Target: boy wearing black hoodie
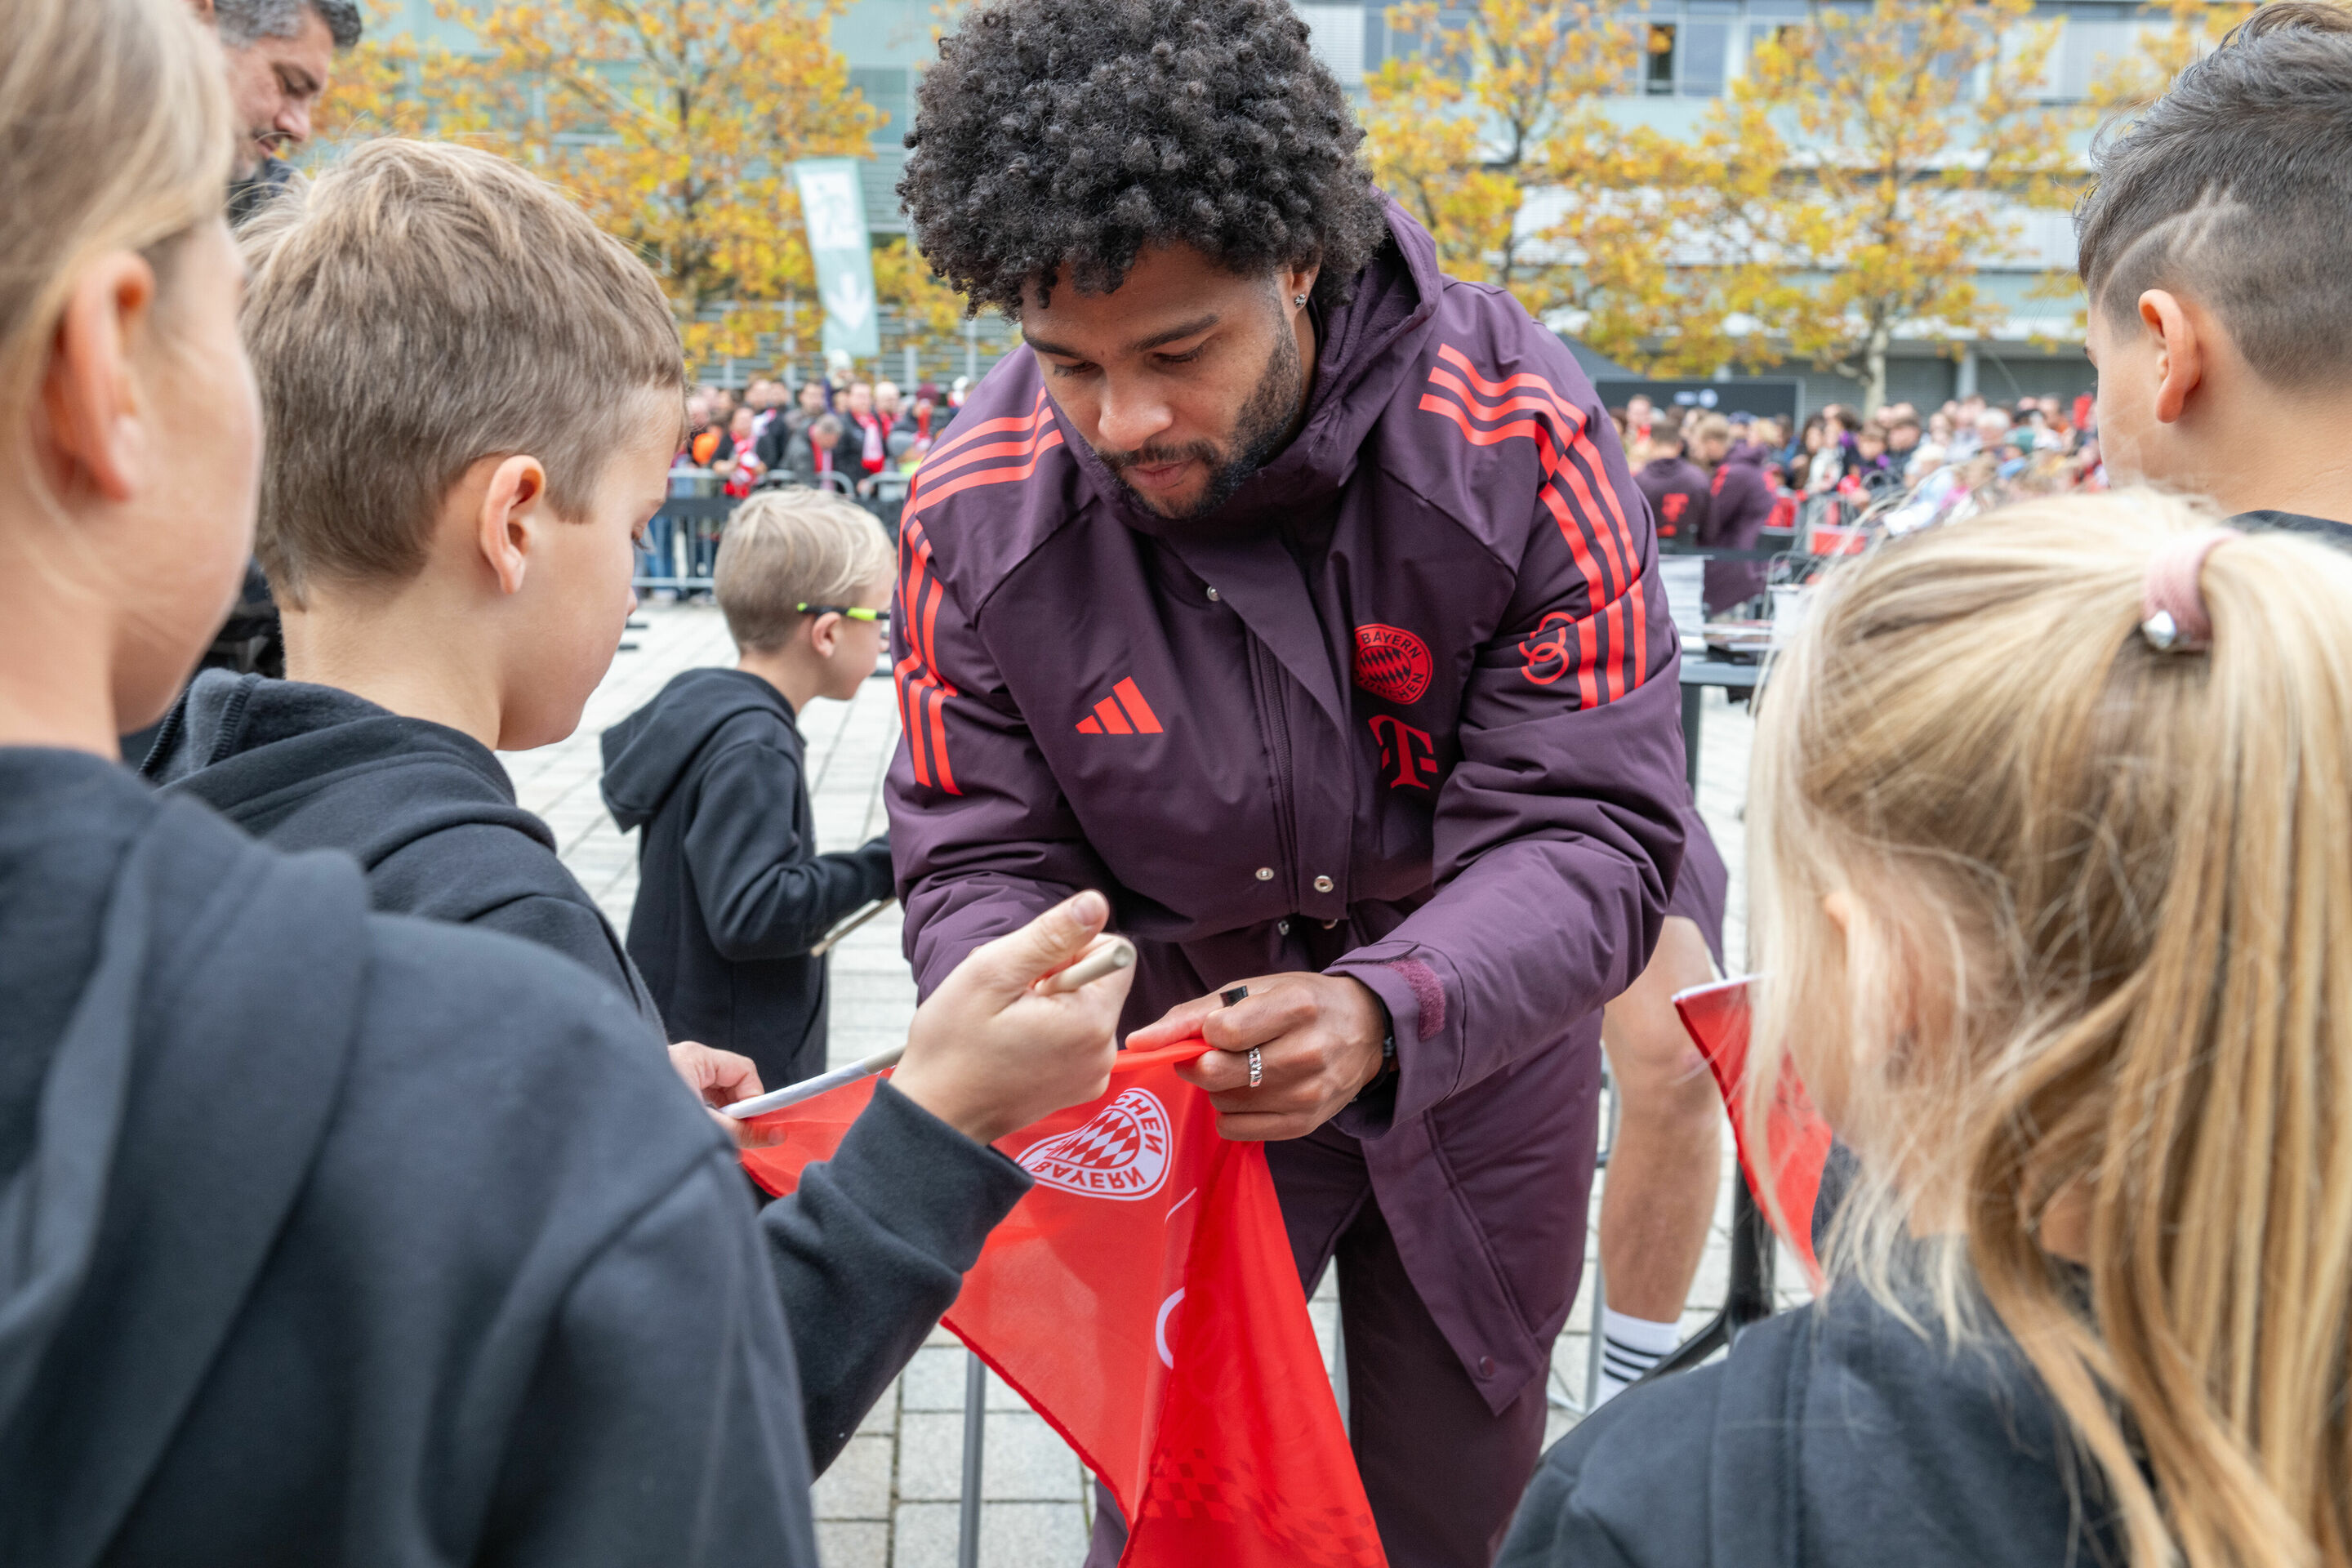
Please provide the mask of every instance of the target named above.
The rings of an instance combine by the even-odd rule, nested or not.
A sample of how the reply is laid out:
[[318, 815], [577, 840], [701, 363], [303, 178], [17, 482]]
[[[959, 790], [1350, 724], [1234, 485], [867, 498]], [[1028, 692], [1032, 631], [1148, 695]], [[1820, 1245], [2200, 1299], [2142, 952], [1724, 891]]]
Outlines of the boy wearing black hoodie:
[[865, 904], [891, 897], [894, 878], [887, 837], [849, 853], [817, 854], [798, 713], [817, 696], [848, 700], [874, 671], [887, 623], [893, 563], [887, 540], [864, 510], [825, 492], [793, 489], [756, 495], [731, 517], [715, 567], [715, 593], [740, 656], [736, 668], [691, 669], [676, 677], [655, 700], [603, 735], [603, 796], [623, 831], [640, 831], [640, 882], [626, 942], [674, 1039], [693, 1039], [751, 1057], [766, 1084], [785, 1084], [824, 1070], [826, 1036], [826, 961], [811, 952], [830, 927]]
[[560, 952], [597, 974], [657, 1028], [659, 1013], [615, 932], [561, 858], [548, 826], [523, 809], [494, 751], [536, 748], [568, 737], [615, 652], [633, 599], [634, 542], [663, 502], [681, 418], [684, 370], [667, 303], [640, 262], [519, 167], [442, 145], [372, 147], [308, 188], [296, 187], [240, 234], [251, 280], [242, 323], [273, 437], [266, 454], [257, 551], [282, 611], [289, 680], [206, 672], [168, 717], [142, 771], [172, 793], [194, 796], [277, 848], [343, 850], [360, 860], [375, 909], [501, 931]]

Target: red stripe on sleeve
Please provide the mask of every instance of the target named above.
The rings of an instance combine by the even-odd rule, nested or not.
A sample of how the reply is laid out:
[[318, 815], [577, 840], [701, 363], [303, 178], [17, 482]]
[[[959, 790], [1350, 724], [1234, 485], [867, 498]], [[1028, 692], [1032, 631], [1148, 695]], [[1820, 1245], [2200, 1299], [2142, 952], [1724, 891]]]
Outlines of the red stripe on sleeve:
[[1449, 344], [1440, 344], [1437, 352], [1440, 357], [1458, 368], [1484, 395], [1492, 397], [1505, 395], [1523, 386], [1535, 388], [1549, 397], [1557, 413], [1580, 429], [1584, 422], [1583, 413], [1562, 398], [1556, 388], [1544, 376], [1532, 373], [1520, 373], [1500, 382], [1490, 382], [1482, 377], [1467, 356]]
[[944, 708], [947, 693], [935, 690], [930, 696], [930, 724], [933, 751], [937, 763], [941, 788], [950, 795], [961, 795], [961, 791], [956, 783], [950, 764], [944, 731]]
[[934, 489], [927, 489], [919, 501], [909, 501], [909, 513], [975, 486], [1023, 480], [1030, 477], [1046, 452], [1063, 444], [1063, 437], [1058, 428], [1043, 434], [1034, 444], [1035, 455], [1024, 466], [971, 471], [948, 480]]

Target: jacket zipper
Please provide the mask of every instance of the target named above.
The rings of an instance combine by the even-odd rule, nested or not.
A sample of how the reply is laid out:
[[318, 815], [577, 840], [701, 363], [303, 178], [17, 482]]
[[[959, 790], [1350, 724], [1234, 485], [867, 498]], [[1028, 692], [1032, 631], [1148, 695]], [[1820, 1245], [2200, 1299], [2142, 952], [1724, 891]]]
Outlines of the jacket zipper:
[[1293, 912], [1300, 903], [1297, 880], [1297, 855], [1291, 745], [1278, 671], [1269, 669], [1270, 655], [1255, 635], [1245, 628], [1262, 737], [1271, 760], [1274, 778], [1275, 823], [1283, 884]]

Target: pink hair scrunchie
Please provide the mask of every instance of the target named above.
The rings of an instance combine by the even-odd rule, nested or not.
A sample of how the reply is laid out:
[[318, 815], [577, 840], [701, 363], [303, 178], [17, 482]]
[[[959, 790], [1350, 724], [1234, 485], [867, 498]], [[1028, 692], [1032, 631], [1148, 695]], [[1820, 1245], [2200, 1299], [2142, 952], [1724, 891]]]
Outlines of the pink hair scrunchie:
[[2243, 537], [2239, 530], [2223, 527], [2193, 531], [2168, 540], [2150, 559], [2143, 586], [2141, 630], [2147, 642], [2160, 653], [2200, 651], [2210, 647], [2212, 627], [2200, 586], [2201, 573], [2208, 556], [2223, 544]]

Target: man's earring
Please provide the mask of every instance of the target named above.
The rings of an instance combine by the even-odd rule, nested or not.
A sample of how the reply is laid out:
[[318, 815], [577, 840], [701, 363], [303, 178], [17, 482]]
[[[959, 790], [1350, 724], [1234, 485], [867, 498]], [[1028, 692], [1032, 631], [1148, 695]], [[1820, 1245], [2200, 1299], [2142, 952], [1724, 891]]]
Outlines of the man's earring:
[[1295, 308], [1303, 308], [1307, 301], [1307, 296], [1303, 293], [1294, 295], [1293, 301]]

